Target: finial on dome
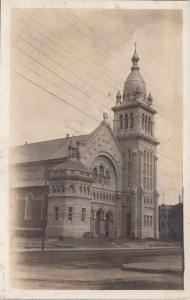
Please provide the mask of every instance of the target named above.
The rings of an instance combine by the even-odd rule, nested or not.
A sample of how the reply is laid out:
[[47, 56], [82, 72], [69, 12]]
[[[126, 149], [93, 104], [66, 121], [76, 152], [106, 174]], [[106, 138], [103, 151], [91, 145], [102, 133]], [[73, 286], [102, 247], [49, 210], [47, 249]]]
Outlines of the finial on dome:
[[74, 160], [79, 160], [80, 156], [79, 150], [79, 146], [76, 141], [74, 137], [74, 133], [68, 146], [69, 154], [69, 159]]
[[105, 111], [103, 114], [103, 120], [108, 120], [108, 115]]
[[132, 60], [132, 66], [131, 70], [139, 70], [138, 64], [139, 58], [137, 54], [136, 49], [137, 45], [135, 41], [134, 46], [135, 46], [134, 53], [131, 60]]
[[152, 105], [153, 99], [153, 98], [150, 92], [149, 93], [149, 94], [147, 98], [147, 102], [149, 106]]
[[121, 102], [121, 95], [120, 90], [118, 90], [116, 96], [116, 104], [120, 104]]

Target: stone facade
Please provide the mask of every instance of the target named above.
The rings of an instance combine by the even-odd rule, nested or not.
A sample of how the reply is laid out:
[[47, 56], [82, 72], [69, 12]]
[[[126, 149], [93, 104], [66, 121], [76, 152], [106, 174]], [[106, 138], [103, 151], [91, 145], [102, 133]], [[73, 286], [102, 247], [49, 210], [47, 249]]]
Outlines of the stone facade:
[[105, 112], [99, 126], [91, 134], [74, 137], [67, 137], [63, 139], [19, 146], [12, 150], [11, 174], [11, 203], [14, 210], [12, 221], [12, 227], [18, 233], [28, 235], [40, 234], [42, 226], [47, 225], [47, 233], [48, 237], [69, 236], [77, 237], [120, 236], [126, 236], [130, 238], [141, 239], [149, 237], [158, 239], [158, 202], [157, 181], [157, 162], [156, 147], [159, 143], [154, 136], [154, 116], [156, 112], [152, 107], [152, 96], [146, 94], [146, 87], [143, 79], [139, 71], [138, 63], [139, 59], [135, 50], [132, 60], [131, 72], [124, 84], [123, 98], [118, 90], [116, 97], [116, 103], [112, 109], [114, 113], [113, 131], [109, 124]]

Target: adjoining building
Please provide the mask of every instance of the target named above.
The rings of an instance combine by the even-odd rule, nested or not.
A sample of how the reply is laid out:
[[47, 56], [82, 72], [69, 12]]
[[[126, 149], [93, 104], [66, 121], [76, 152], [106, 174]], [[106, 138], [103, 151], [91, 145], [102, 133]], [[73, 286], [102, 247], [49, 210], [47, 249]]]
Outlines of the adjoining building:
[[139, 58], [135, 49], [132, 59], [132, 65], [130, 74], [124, 84], [123, 95], [118, 91], [116, 97], [116, 102], [112, 109], [114, 113], [113, 131], [109, 124], [107, 114], [103, 113], [103, 119], [98, 127], [91, 134], [63, 138], [55, 140], [26, 144], [11, 149], [11, 202], [13, 215], [12, 222], [12, 228], [18, 235], [32, 236], [41, 234], [41, 227], [45, 218], [47, 217], [47, 237], [69, 236], [76, 237], [92, 236], [90, 237], [107, 236], [117, 237], [124, 236], [136, 239], [152, 238], [159, 239], [158, 216], [157, 165], [157, 158], [156, 149], [158, 142], [154, 135], [154, 116], [156, 112], [153, 108], [153, 99], [150, 93], [147, 95], [146, 85], [139, 71]]
[[177, 241], [182, 241], [183, 239], [183, 205], [184, 204], [181, 203], [174, 205], [167, 205], [163, 204], [159, 206], [159, 236], [160, 240], [165, 240], [172, 241], [170, 240]]

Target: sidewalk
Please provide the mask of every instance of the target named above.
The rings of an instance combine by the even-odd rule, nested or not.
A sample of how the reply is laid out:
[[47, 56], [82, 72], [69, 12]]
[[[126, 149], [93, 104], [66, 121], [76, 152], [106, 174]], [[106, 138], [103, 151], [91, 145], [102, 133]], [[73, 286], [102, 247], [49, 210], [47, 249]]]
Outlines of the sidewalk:
[[154, 261], [146, 262], [141, 262], [133, 263], [123, 264], [122, 269], [126, 271], [139, 272], [145, 273], [162, 274], [169, 274], [178, 275], [182, 274], [183, 270], [182, 269], [182, 260], [179, 255], [174, 257], [171, 256], [167, 257], [155, 257]]
[[[63, 242], [55, 239], [53, 240], [45, 240], [45, 251], [58, 251], [79, 250], [88, 250], [86, 249], [92, 250], [115, 249], [119, 250], [132, 249], [144, 249], [177, 248], [181, 247], [179, 243], [171, 242], [154, 241], [144, 240], [139, 240], [133, 241], [135, 240], [117, 239], [112, 240], [104, 239], [86, 239], [68, 238], [64, 238]], [[41, 239], [21, 238], [15, 238], [12, 243], [11, 248], [18, 251], [37, 251], [41, 250], [42, 243]]]
[[64, 248], [58, 247], [60, 248], [52, 247], [47, 247], [42, 250], [41, 247], [29, 248], [15, 248], [11, 250], [14, 252], [20, 252], [18, 253], [25, 252], [44, 252], [42, 251], [49, 252], [57, 251], [61, 252], [65, 252], [86, 251], [84, 252], [89, 251], [124, 251], [128, 252], [139, 251], [145, 251], [150, 250], [148, 251], [155, 250], [174, 249], [180, 249], [180, 247], [176, 247], [172, 246], [170, 247], [155, 247], [141, 248], [143, 247], [137, 248], [116, 247], [109, 247], [111, 248], [105, 247], [100, 248], [96, 247], [74, 247], [69, 248], [69, 247]]

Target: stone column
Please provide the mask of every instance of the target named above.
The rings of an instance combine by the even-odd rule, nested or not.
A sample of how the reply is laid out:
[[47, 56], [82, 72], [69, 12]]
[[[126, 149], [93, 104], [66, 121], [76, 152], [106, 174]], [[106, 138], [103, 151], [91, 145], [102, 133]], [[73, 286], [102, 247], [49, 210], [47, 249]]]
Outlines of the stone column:
[[137, 238], [138, 238], [137, 221], [138, 216], [137, 215], [137, 190], [138, 189], [134, 188], [131, 195], [132, 195], [131, 204], [132, 209], [131, 213], [131, 217], [132, 233], [132, 238], [136, 239]]
[[117, 237], [121, 236], [122, 232], [121, 223], [121, 195], [118, 193], [116, 193], [116, 235]]
[[158, 159], [157, 156], [154, 156], [154, 238], [157, 239], [159, 238], [158, 220], [158, 204], [159, 194], [157, 190], [157, 163]]
[[155, 122], [153, 120], [152, 125], [152, 136], [154, 136], [155, 130]]
[[144, 197], [145, 193], [143, 185], [144, 169], [144, 152], [142, 151], [140, 151], [139, 168], [139, 192], [140, 190], [139, 197], [139, 220], [140, 218], [139, 227], [139, 236], [142, 240], [143, 237], [144, 225]]
[[137, 187], [137, 151], [133, 151], [132, 154], [132, 190], [133, 188], [132, 195], [132, 231], [132, 237], [134, 238], [138, 238], [138, 204]]
[[131, 171], [132, 177], [132, 185], [133, 189], [135, 187], [137, 187], [137, 151], [133, 151], [132, 154], [132, 173]]
[[101, 219], [101, 226], [100, 224], [101, 228], [101, 235], [104, 235], [105, 233], [105, 217], [104, 215]]

